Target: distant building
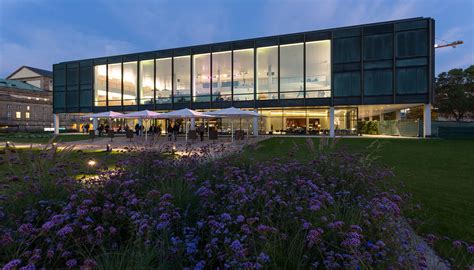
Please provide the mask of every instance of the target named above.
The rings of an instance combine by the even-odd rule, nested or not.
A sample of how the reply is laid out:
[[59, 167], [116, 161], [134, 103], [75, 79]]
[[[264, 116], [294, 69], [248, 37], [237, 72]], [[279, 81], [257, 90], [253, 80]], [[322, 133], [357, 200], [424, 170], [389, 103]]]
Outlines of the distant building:
[[[52, 103], [52, 91], [42, 89], [31, 84], [20, 81], [5, 79], [0, 79], [0, 132], [29, 131], [41, 131], [49, 129], [53, 126]], [[51, 85], [49, 81], [47, 84]]]
[[53, 91], [53, 72], [28, 66], [22, 66], [6, 78], [8, 80], [14, 80], [23, 82], [48, 91]]

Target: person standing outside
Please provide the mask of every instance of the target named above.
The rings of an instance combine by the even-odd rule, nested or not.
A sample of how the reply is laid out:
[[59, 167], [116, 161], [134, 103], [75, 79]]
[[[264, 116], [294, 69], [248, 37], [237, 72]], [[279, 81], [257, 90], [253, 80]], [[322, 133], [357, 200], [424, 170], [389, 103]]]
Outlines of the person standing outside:
[[203, 141], [204, 134], [205, 130], [204, 123], [201, 123], [201, 124], [198, 129], [199, 134], [200, 138], [200, 141]]
[[178, 122], [175, 122], [173, 129], [173, 133], [174, 141], [177, 141], [178, 134], [179, 132], [180, 126]]
[[171, 126], [171, 121], [168, 125], [167, 129], [167, 133], [168, 141], [172, 141], [173, 129], [172, 124]]

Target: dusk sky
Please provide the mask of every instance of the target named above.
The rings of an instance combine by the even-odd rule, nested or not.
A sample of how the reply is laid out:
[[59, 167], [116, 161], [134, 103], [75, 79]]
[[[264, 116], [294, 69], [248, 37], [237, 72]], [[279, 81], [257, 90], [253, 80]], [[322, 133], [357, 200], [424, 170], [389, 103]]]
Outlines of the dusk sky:
[[394, 1], [389, 0], [377, 1], [320, 0], [308, 1], [252, 1], [248, 0], [232, 1], [174, 1], [72, 0], [0, 0], [0, 79], [5, 77], [22, 65], [28, 65], [52, 71], [52, 64], [64, 61], [194, 45], [313, 30], [416, 17], [433, 17], [436, 21], [436, 42], [462, 40], [466, 43], [456, 48], [436, 49], [436, 73], [454, 68], [466, 67], [474, 63], [474, 0], [444, 0], [440, 1], [418, 0]]

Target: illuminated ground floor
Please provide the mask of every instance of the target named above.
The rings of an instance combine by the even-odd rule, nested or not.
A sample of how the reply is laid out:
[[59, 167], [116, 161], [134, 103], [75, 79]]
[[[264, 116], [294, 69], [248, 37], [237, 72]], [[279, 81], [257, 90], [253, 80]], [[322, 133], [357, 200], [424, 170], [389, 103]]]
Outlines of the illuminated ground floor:
[[[188, 124], [190, 129], [203, 124], [206, 128], [215, 129], [218, 133], [223, 135], [230, 134], [233, 126], [235, 130], [240, 130], [252, 135], [326, 135], [330, 136], [341, 135], [379, 134], [387, 135], [417, 137], [431, 135], [431, 109], [429, 104], [390, 104], [388, 105], [371, 105], [324, 107], [311, 106], [299, 107], [244, 108], [241, 109], [257, 111], [261, 116], [256, 119], [197, 119]], [[58, 129], [82, 132], [85, 125], [89, 124], [89, 129], [94, 129], [92, 119], [83, 119], [79, 117], [87, 114], [74, 114], [70, 113], [67, 118], [68, 122], [59, 123]], [[139, 120], [125, 119], [99, 119], [98, 125], [108, 125], [118, 132], [122, 132], [126, 127], [133, 129]], [[157, 119], [156, 120], [139, 122], [148, 130], [152, 126], [160, 127], [161, 133], [166, 133], [167, 127], [178, 121], [184, 133], [184, 121]]]

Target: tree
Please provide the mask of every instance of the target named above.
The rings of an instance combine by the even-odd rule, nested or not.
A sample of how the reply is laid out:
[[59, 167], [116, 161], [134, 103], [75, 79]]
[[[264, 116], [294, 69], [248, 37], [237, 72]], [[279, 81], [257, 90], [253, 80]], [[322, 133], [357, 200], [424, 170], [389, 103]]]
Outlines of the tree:
[[439, 113], [449, 116], [453, 116], [460, 123], [464, 118], [470, 114], [474, 114], [474, 65], [472, 65], [465, 69], [453, 69], [447, 72], [440, 73], [436, 79], [436, 86], [435, 105], [438, 109]]

